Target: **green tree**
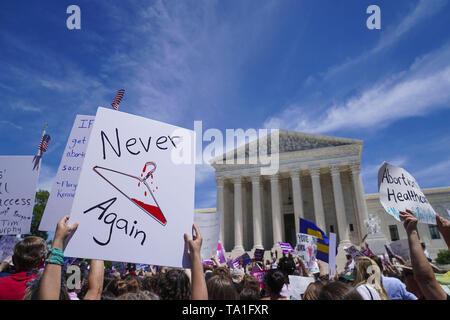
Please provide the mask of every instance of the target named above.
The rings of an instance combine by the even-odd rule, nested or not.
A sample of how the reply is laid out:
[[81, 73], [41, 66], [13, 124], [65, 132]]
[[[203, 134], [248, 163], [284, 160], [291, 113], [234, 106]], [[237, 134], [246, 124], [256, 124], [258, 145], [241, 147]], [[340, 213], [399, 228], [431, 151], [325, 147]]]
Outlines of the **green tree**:
[[435, 261], [439, 264], [445, 265], [446, 264], [450, 264], [450, 250], [440, 250]]
[[33, 215], [30, 229], [30, 233], [26, 236], [32, 235], [34, 236], [38, 236], [44, 239], [46, 241], [48, 237], [48, 233], [44, 231], [40, 231], [38, 230], [44, 211], [46, 204], [50, 194], [47, 190], [39, 190], [36, 194], [35, 203], [33, 211]]

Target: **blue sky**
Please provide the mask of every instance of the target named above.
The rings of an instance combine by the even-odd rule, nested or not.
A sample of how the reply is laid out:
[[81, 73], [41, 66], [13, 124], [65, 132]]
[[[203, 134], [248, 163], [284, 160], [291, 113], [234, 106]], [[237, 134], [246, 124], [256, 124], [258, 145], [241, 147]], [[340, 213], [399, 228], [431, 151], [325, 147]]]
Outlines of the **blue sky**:
[[[203, 120], [203, 129], [216, 128], [276, 128], [360, 139], [364, 140], [362, 160], [365, 193], [377, 192], [377, 170], [382, 162], [386, 161], [402, 166], [415, 176], [422, 188], [450, 186], [450, 37], [449, 0], [370, 0], [328, 1], [324, 0], [228, 1], [44, 1], [4, 0], [0, 13], [0, 88], [1, 92], [0, 147], [3, 155], [26, 155], [35, 153], [45, 122], [52, 139], [49, 150], [45, 155], [40, 177], [40, 188], [50, 188], [76, 114], [95, 114], [98, 105], [109, 106], [118, 88], [127, 90], [119, 110], [193, 129], [193, 120]], [[196, 176], [196, 208], [214, 207], [216, 195], [213, 169], [198, 165]], [[381, 7], [381, 30], [368, 30], [366, 9], [371, 3]], [[68, 30], [66, 8], [74, 3], [81, 8], [81, 30]]]

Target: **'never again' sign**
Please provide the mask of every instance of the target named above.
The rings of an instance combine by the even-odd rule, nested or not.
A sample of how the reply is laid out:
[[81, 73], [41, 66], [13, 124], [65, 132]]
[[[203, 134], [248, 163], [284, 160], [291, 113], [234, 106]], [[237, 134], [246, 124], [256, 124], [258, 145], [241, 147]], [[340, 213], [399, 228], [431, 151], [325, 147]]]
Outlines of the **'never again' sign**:
[[380, 201], [386, 211], [397, 220], [400, 221], [400, 211], [404, 211], [408, 209], [413, 212], [420, 222], [430, 224], [436, 224], [436, 213], [421, 190], [417, 182], [412, 175], [402, 168], [394, 166], [388, 163], [384, 162], [380, 168], [378, 174], [378, 186]]
[[[195, 171], [194, 154], [195, 139], [193, 131], [126, 113], [100, 107], [97, 112], [88, 145], [71, 211], [70, 223], [78, 222], [79, 226], [68, 244], [65, 252], [67, 256], [179, 267], [185, 267], [190, 264], [185, 254], [184, 233], [191, 234], [194, 209], [194, 193]], [[178, 156], [181, 149], [184, 156]]]

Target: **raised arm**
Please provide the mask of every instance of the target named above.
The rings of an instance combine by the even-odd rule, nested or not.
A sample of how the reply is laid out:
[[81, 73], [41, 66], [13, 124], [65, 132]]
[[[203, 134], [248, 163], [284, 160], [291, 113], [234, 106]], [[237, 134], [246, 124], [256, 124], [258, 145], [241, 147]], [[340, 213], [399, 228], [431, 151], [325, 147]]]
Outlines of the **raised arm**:
[[437, 227], [440, 233], [441, 233], [448, 248], [450, 249], [450, 221], [442, 217], [440, 217], [437, 213], [436, 216], [436, 221]]
[[424, 253], [418, 236], [417, 227], [418, 220], [410, 210], [406, 210], [406, 212], [400, 212], [400, 218], [403, 222], [408, 238], [411, 261], [413, 269], [414, 277], [423, 295], [429, 300], [446, 300], [447, 295], [435, 278], [434, 273]]
[[60, 296], [61, 282], [61, 274], [63, 254], [64, 245], [67, 238], [71, 233], [75, 231], [78, 226], [78, 223], [74, 223], [71, 227], [66, 224], [70, 216], [65, 216], [58, 222], [51, 249], [52, 251], [46, 261], [47, 262], [44, 270], [40, 285], [39, 296], [39, 300], [59, 300]]
[[203, 269], [201, 257], [200, 252], [202, 241], [202, 237], [196, 225], [194, 223], [193, 228], [193, 236], [192, 240], [187, 234], [184, 234], [184, 239], [188, 244], [189, 248], [189, 252], [191, 263], [192, 282], [191, 289], [191, 300], [208, 300], [208, 296], [205, 278], [203, 273]]
[[104, 273], [104, 260], [97, 260], [93, 259], [91, 261], [89, 273], [88, 286], [88, 290], [83, 300], [100, 300], [103, 289]]

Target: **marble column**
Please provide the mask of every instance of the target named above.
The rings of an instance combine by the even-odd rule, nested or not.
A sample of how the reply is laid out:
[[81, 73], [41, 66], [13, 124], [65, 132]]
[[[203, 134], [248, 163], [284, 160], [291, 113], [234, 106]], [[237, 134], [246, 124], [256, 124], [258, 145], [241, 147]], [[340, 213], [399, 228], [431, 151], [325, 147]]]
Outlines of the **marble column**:
[[271, 191], [271, 195], [272, 215], [273, 237], [274, 247], [276, 248], [278, 246], [278, 242], [282, 242], [282, 223], [280, 194], [279, 177], [278, 175], [273, 175], [270, 177]]
[[325, 218], [321, 188], [320, 179], [320, 168], [312, 168], [310, 170], [312, 182], [313, 195], [314, 209], [316, 224], [319, 228], [326, 232]]
[[367, 233], [367, 229], [365, 225], [365, 221], [368, 220], [368, 213], [365, 199], [364, 195], [364, 191], [361, 174], [360, 169], [360, 164], [354, 164], [350, 166], [354, 185], [356, 202], [357, 204], [357, 214], [359, 222], [359, 226], [361, 233], [361, 240]]
[[253, 249], [263, 249], [262, 230], [262, 215], [261, 208], [262, 210], [261, 201], [261, 195], [260, 176], [251, 176], [252, 186], [252, 199], [253, 221]]
[[221, 243], [224, 248], [225, 246], [225, 240], [224, 236], [225, 222], [224, 201], [224, 181], [223, 177], [216, 177], [216, 186], [217, 196], [216, 200], [217, 204], [217, 209], [220, 213], [221, 215], [220, 236], [219, 238]]
[[303, 203], [302, 197], [302, 193], [300, 181], [300, 176], [298, 171], [291, 171], [290, 174], [292, 185], [293, 203], [294, 207], [295, 227], [296, 232], [299, 232], [299, 218], [304, 218]]
[[334, 198], [335, 202], [336, 216], [340, 241], [340, 244], [346, 245], [350, 245], [349, 236], [349, 227], [347, 221], [345, 209], [343, 193], [340, 174], [340, 170], [338, 166], [330, 166], [331, 172]]
[[233, 177], [234, 189], [234, 232], [235, 240], [233, 252], [239, 253], [244, 251], [243, 244], [243, 223], [242, 188], [242, 182], [241, 177]]

